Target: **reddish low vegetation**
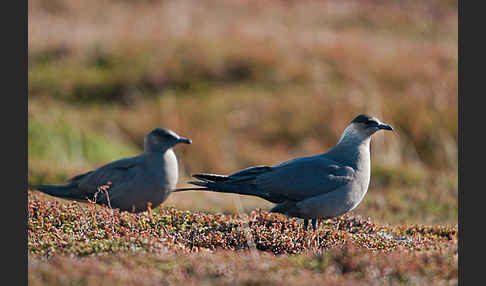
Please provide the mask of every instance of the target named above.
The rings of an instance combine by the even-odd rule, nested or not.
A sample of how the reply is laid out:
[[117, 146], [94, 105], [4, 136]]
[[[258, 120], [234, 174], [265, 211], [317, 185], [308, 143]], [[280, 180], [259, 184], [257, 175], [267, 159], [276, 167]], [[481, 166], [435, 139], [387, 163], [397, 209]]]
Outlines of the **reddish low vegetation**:
[[[301, 279], [307, 279], [312, 283], [325, 281], [338, 283], [407, 283], [418, 284], [426, 282], [457, 281], [457, 227], [445, 226], [399, 225], [391, 226], [374, 224], [370, 219], [346, 215], [339, 218], [322, 221], [317, 231], [304, 231], [299, 220], [256, 210], [247, 215], [215, 215], [164, 208], [133, 214], [91, 204], [62, 201], [34, 192], [29, 192], [28, 222], [29, 279], [32, 284], [63, 284], [67, 281], [76, 281], [83, 285], [101, 285], [122, 283], [151, 284], [187, 281], [195, 284], [205, 281], [210, 283], [275, 284], [285, 281], [297, 282]], [[271, 268], [276, 272], [269, 275], [265, 275]]]

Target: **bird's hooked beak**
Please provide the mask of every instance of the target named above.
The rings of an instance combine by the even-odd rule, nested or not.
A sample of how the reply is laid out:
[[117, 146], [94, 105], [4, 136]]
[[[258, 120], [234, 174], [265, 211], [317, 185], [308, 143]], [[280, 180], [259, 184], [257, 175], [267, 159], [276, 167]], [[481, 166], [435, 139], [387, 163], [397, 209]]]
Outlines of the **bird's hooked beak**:
[[392, 126], [387, 124], [381, 123], [378, 126], [379, 129], [381, 129], [393, 131], [393, 130]]
[[180, 143], [191, 144], [192, 142], [193, 141], [187, 138], [186, 138], [181, 137], [177, 139], [177, 142]]

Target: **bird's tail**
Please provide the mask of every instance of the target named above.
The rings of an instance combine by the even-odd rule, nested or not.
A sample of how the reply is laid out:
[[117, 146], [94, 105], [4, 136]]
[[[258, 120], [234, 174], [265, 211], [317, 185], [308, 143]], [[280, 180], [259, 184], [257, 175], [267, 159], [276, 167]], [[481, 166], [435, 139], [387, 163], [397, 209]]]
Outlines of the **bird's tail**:
[[228, 180], [228, 176], [212, 174], [192, 174], [193, 177], [198, 179], [201, 181], [192, 181], [187, 183], [198, 186], [202, 186], [198, 187], [180, 188], [176, 189], [172, 192], [190, 191], [195, 190], [205, 191], [224, 192], [230, 192], [221, 186], [223, 185], [218, 185], [218, 182], [223, 182]]
[[81, 200], [86, 199], [86, 195], [79, 191], [79, 190], [76, 185], [72, 184], [66, 184], [64, 185], [42, 185], [32, 186], [31, 188], [47, 194], [52, 196], [69, 199], [76, 199]]
[[228, 193], [232, 193], [248, 195], [256, 195], [251, 190], [252, 186], [245, 181], [244, 182], [232, 179], [229, 176], [212, 174], [193, 174], [192, 176], [200, 181], [191, 181], [187, 183], [200, 187], [195, 187], [175, 189], [174, 192], [194, 190], [211, 191], [215, 192]]
[[191, 184], [199, 187], [182, 188], [176, 189], [172, 192], [191, 191], [209, 191], [223, 193], [230, 193], [243, 195], [256, 196], [270, 201], [271, 202], [278, 203], [284, 201], [278, 196], [277, 196], [259, 191], [255, 183], [255, 177], [249, 177], [235, 176], [233, 175], [229, 176], [210, 174], [194, 174], [193, 177], [198, 179], [201, 181], [191, 181], [187, 183]]

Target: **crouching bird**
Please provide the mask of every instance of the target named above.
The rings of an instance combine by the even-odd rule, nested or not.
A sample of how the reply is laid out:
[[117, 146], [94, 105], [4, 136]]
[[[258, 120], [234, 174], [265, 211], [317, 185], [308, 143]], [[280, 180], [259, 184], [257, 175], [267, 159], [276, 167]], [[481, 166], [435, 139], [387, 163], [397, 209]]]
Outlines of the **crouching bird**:
[[270, 211], [304, 219], [304, 229], [308, 228], [309, 220], [312, 220], [312, 228], [316, 229], [317, 219], [325, 219], [340, 216], [354, 209], [361, 201], [368, 190], [370, 179], [370, 141], [373, 134], [380, 130], [394, 130], [391, 126], [383, 123], [371, 116], [361, 114], [354, 118], [346, 128], [337, 144], [326, 153], [314, 156], [296, 158], [273, 166], [257, 166], [248, 168], [229, 175], [203, 174], [193, 174], [199, 181], [188, 182], [201, 187], [176, 189], [175, 192], [195, 190], [200, 191], [210, 191], [255, 196], [262, 198], [276, 204]]
[[144, 139], [144, 152], [140, 155], [115, 161], [88, 172], [76, 176], [68, 180], [66, 184], [60, 185], [39, 185], [32, 188], [44, 193], [57, 197], [74, 200], [84, 201], [88, 200], [122, 210], [136, 213], [147, 210], [147, 206], [156, 207], [166, 200], [176, 186], [178, 179], [178, 163], [172, 148], [179, 143], [191, 144], [191, 140], [181, 137], [171, 130], [158, 128], [151, 131]]

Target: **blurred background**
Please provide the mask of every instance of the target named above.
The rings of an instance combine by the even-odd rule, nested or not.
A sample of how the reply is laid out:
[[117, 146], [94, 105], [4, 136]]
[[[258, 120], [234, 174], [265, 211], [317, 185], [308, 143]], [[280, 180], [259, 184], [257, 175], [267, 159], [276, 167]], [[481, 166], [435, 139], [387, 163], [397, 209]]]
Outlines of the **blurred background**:
[[[231, 0], [220, 1], [104, 0], [30, 0], [28, 4], [28, 168], [29, 184], [60, 183], [69, 177], [123, 157], [137, 155], [143, 149], [143, 138], [152, 128], [165, 127], [193, 140], [193, 144], [175, 147], [180, 163], [179, 187], [185, 187], [191, 173], [206, 172], [227, 174], [254, 165], [270, 165], [299, 156], [313, 155], [325, 152], [336, 143], [345, 127], [357, 114], [368, 113], [393, 126], [395, 133], [378, 132], [372, 139], [372, 177], [369, 191], [360, 205], [352, 213], [371, 217], [373, 221], [386, 223], [457, 224], [458, 162], [458, 1], [437, 0], [423, 1], [336, 0], [316, 1], [253, 1]], [[163, 205], [181, 209], [228, 213], [249, 212], [257, 208], [267, 210], [273, 205], [261, 199], [227, 194], [186, 192], [172, 195]]]

